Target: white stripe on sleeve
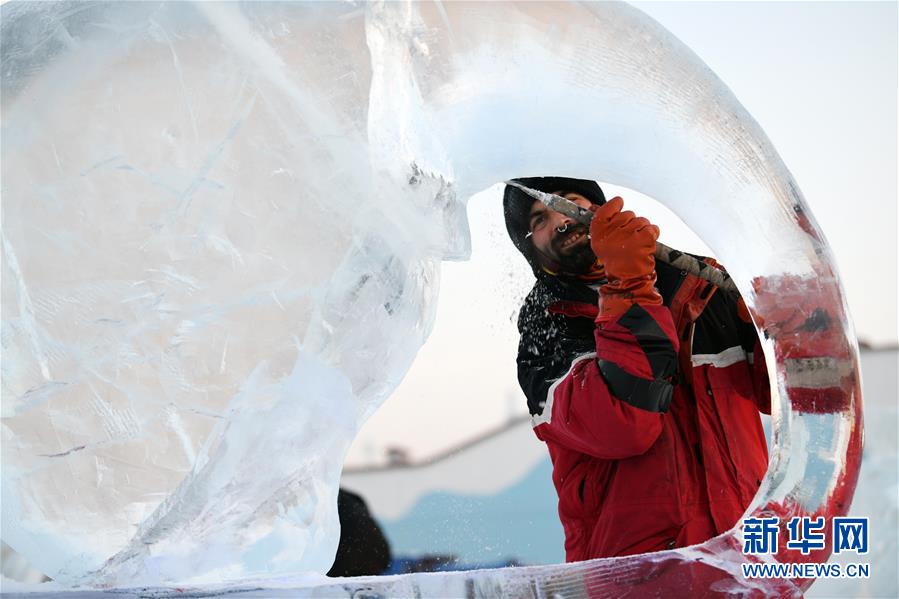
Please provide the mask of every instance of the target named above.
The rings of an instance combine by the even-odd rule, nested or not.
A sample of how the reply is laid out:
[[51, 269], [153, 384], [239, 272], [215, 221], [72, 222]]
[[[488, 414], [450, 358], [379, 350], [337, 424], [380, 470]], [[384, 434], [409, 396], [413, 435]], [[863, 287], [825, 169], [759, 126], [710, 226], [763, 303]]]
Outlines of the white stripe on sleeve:
[[710, 365], [720, 368], [726, 367], [747, 359], [746, 351], [740, 346], [734, 346], [716, 354], [693, 354], [692, 361], [693, 366]]

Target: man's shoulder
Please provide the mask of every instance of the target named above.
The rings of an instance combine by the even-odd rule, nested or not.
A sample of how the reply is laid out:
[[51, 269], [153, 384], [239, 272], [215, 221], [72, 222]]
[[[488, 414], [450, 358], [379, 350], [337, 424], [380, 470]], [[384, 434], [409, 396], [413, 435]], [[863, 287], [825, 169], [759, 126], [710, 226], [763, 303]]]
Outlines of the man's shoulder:
[[545, 308], [553, 302], [559, 299], [559, 295], [558, 290], [551, 286], [543, 278], [538, 278], [535, 282], [530, 291], [524, 299], [522, 308]]
[[[547, 309], [554, 303], [560, 301], [570, 301], [596, 304], [598, 297], [597, 291], [578, 281], [566, 280], [556, 277], [538, 276], [532, 288], [523, 301], [518, 318], [518, 330], [523, 335], [536, 329], [540, 329], [555, 318], [565, 318], [561, 316], [550, 314]], [[667, 307], [676, 295], [688, 274], [678, 268], [658, 260], [656, 264], [657, 287], [663, 298], [664, 303]], [[705, 257], [689, 254], [701, 261], [707, 261]]]
[[537, 331], [544, 331], [554, 322], [555, 328], [564, 327], [565, 315], [550, 313], [549, 308], [552, 304], [562, 301], [571, 302], [578, 302], [595, 305], [598, 298], [597, 292], [581, 282], [561, 280], [555, 277], [538, 277], [533, 287], [524, 300], [519, 313], [518, 324], [519, 332], [523, 335]]
[[[670, 306], [685, 280], [696, 276], [670, 264], [657, 260], [656, 263], [656, 273], [657, 277], [656, 286], [666, 306]], [[683, 253], [692, 257], [698, 261], [716, 267], [721, 268], [714, 259], [691, 253], [683, 252]]]
[[535, 282], [532, 288], [525, 298], [520, 308], [517, 325], [519, 333], [524, 334], [531, 329], [536, 321], [548, 319], [550, 316], [547, 309], [552, 303], [558, 299], [552, 288], [543, 280], [538, 278]]

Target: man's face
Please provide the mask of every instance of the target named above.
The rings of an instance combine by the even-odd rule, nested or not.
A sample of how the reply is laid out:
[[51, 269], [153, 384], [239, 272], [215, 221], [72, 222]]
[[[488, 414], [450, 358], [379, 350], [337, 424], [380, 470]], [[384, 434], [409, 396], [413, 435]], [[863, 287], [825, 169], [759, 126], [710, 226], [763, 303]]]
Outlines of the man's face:
[[[588, 272], [595, 263], [596, 258], [590, 246], [587, 227], [560, 213], [548, 208], [540, 201], [535, 201], [530, 209], [529, 218], [529, 234], [539, 259], [544, 266], [551, 269], [560, 269], [564, 272], [579, 274]], [[585, 208], [591, 207], [591, 203], [587, 198], [575, 193], [556, 193]]]

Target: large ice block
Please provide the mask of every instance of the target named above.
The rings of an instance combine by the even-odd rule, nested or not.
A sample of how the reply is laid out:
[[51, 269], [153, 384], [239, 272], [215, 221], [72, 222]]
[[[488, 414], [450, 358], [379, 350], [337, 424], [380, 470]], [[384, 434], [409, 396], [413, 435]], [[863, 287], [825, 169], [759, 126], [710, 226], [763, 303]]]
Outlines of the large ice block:
[[[775, 388], [775, 448], [767, 478], [749, 511], [783, 515], [845, 514], [855, 486], [862, 435], [856, 346], [832, 258], [795, 182], [757, 123], [693, 53], [640, 11], [618, 3], [8, 3], [2, 6], [3, 376], [3, 540], [63, 584], [111, 586], [198, 584], [328, 570], [337, 544], [336, 493], [342, 459], [357, 429], [400, 381], [432, 326], [441, 259], [464, 259], [469, 249], [464, 203], [471, 194], [513, 176], [552, 174], [605, 180], [640, 190], [670, 207], [702, 236], [737, 281], [764, 337]], [[698, 547], [644, 556], [495, 573], [450, 576], [441, 584], [473, 585], [480, 594], [659, 592], [669, 588], [738, 589], [739, 543], [733, 531]], [[415, 594], [419, 578], [364, 582], [388, 594]], [[797, 593], [808, 581], [756, 581], [753, 588], [774, 594]]]

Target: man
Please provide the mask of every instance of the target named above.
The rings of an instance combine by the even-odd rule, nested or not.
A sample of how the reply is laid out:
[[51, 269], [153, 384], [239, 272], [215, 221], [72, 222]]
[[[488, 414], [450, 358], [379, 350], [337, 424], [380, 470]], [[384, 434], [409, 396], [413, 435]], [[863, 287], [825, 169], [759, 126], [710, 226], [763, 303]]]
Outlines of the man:
[[659, 228], [623, 209], [621, 197], [607, 202], [596, 182], [554, 177], [516, 179], [527, 187], [560, 195], [596, 212], [588, 229], [511, 186], [505, 187], [504, 210], [509, 237], [531, 265], [537, 280], [521, 309], [518, 325], [521, 336], [517, 361], [519, 381], [527, 398], [536, 436], [546, 443], [551, 456], [568, 561], [635, 554], [696, 544], [734, 527], [755, 494], [767, 468], [767, 449], [758, 411], [770, 412], [770, 397], [763, 356], [745, 306], [706, 281], [653, 259]]

